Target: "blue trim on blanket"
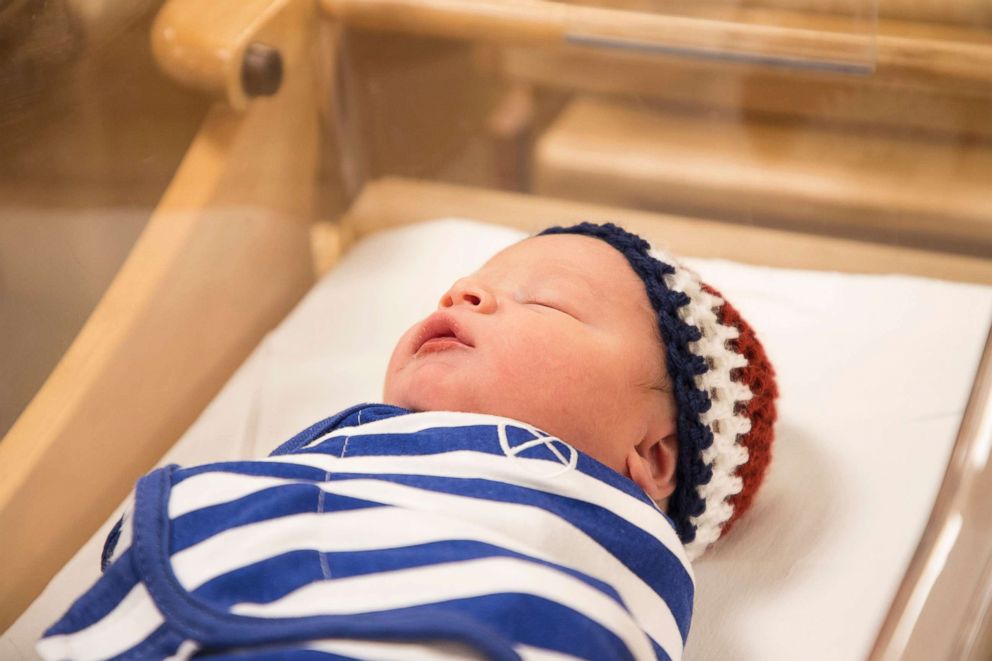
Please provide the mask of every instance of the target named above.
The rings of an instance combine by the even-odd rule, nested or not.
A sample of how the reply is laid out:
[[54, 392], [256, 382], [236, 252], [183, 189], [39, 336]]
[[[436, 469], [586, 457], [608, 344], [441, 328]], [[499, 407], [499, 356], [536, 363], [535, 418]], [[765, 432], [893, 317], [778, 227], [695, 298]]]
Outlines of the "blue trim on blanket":
[[95, 585], [77, 599], [59, 621], [44, 632], [43, 637], [72, 633], [86, 628], [99, 621], [112, 611], [123, 598], [138, 584], [139, 580], [132, 563], [133, 548], [128, 548], [102, 575]]

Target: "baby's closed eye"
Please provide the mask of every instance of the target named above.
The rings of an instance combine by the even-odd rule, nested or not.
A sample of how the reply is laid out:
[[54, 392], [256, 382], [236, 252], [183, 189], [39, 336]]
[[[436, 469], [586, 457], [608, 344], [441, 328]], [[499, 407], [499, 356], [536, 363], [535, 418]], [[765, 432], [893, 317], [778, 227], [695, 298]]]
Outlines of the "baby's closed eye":
[[525, 304], [535, 308], [540, 314], [559, 314], [564, 315], [576, 321], [582, 321], [582, 319], [571, 305], [555, 301], [539, 300], [525, 301]]
[[542, 300], [531, 300], [526, 302], [526, 304], [538, 307], [552, 310], [573, 316], [566, 310], [564, 304]]

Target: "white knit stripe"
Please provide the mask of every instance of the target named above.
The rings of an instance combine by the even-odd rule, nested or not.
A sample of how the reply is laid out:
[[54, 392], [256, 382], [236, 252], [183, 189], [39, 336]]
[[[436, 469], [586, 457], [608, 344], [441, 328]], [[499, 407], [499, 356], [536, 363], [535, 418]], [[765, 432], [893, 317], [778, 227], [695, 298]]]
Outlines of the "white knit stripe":
[[[541, 565], [511, 558], [489, 558], [436, 565], [312, 583], [296, 590], [278, 600], [265, 604], [242, 603], [232, 606], [232, 612], [239, 615], [259, 617], [301, 617], [324, 614], [342, 615], [390, 610], [423, 604], [425, 595], [429, 595], [430, 603], [495, 594], [516, 593], [535, 595], [563, 605], [598, 623], [623, 641], [636, 659], [655, 659], [651, 643], [625, 610], [613, 600], [577, 579]], [[681, 657], [681, 643], [675, 650], [663, 644], [671, 657]]]
[[[472, 451], [454, 451], [433, 455], [339, 457], [317, 453], [302, 453], [269, 457], [261, 461], [293, 464], [314, 467], [332, 474], [347, 474], [352, 473], [414, 475], [433, 477], [484, 478], [568, 497], [601, 506], [655, 538], [676, 556], [689, 576], [693, 577], [692, 568], [675, 531], [655, 508], [579, 471], [575, 470], [548, 478], [541, 476], [538, 471], [520, 470], [531, 462], [542, 468], [558, 463], [545, 460], [520, 457], [508, 457]], [[169, 517], [174, 518], [193, 510], [235, 500], [271, 486], [294, 482], [278, 478], [214, 472], [192, 476], [173, 487], [169, 505]]]
[[700, 416], [700, 421], [709, 427], [713, 436], [712, 445], [701, 452], [701, 460], [712, 469], [712, 478], [705, 484], [697, 486], [697, 492], [706, 504], [704, 512], [696, 517], [690, 517], [690, 523], [696, 527], [695, 539], [686, 546], [689, 557], [695, 559], [720, 536], [723, 524], [734, 514], [728, 498], [741, 491], [743, 484], [737, 473], [738, 468], [749, 460], [747, 448], [738, 442], [739, 436], [750, 431], [751, 423], [746, 416], [736, 413], [736, 403], [749, 401], [754, 395], [745, 384], [731, 379], [731, 369], [747, 365], [746, 357], [728, 348], [727, 342], [740, 336], [737, 328], [719, 322], [718, 311], [726, 303], [723, 299], [703, 290], [698, 277], [677, 265], [674, 273], [665, 276], [666, 285], [671, 289], [685, 293], [691, 301], [677, 311], [685, 323], [695, 326], [701, 331], [702, 337], [688, 346], [690, 351], [706, 360], [709, 368], [704, 374], [694, 376], [695, 386], [710, 396], [711, 408]]
[[[676, 620], [664, 600], [612, 554], [572, 524], [538, 507], [484, 500], [366, 479], [355, 479], [317, 484], [326, 492], [372, 500], [396, 507], [317, 514], [298, 514], [229, 529], [174, 555], [171, 564], [179, 582], [192, 591], [207, 581], [246, 565], [296, 549], [314, 549], [324, 551], [354, 551], [387, 548], [454, 539], [465, 539], [491, 543], [533, 557], [562, 564], [613, 585], [643, 629], [667, 650], [681, 649], [681, 637]], [[250, 481], [254, 476], [241, 476]]]
[[300, 449], [310, 447], [330, 439], [373, 434], [410, 434], [428, 429], [483, 425], [511, 425], [525, 429], [536, 436], [548, 436], [548, 434], [524, 422], [500, 416], [486, 414], [451, 411], [427, 411], [393, 416], [355, 426], [338, 428], [304, 445]]
[[87, 628], [68, 634], [62, 634], [41, 639], [35, 648], [44, 659], [72, 659], [76, 661], [86, 661], [104, 659], [123, 653], [144, 640], [164, 622], [162, 614], [155, 606], [143, 584], [138, 583], [117, 605], [111, 612]]
[[[708, 386], [711, 393], [715, 393], [715, 397], [711, 397], [712, 407], [700, 416], [703, 421], [707, 423], [717, 420], [725, 420], [733, 417], [748, 418], [734, 413], [736, 403], [750, 401], [753, 395], [748, 387], [743, 383], [727, 380], [729, 376], [725, 373], [714, 373], [711, 378], [706, 379], [706, 374], [696, 376], [697, 387]], [[709, 372], [716, 372], [714, 369]]]
[[301, 647], [317, 651], [347, 656], [366, 661], [394, 661], [399, 658], [408, 661], [459, 661], [476, 659], [485, 660], [485, 656], [467, 645], [449, 642], [411, 642], [344, 639], [331, 639], [307, 642]]

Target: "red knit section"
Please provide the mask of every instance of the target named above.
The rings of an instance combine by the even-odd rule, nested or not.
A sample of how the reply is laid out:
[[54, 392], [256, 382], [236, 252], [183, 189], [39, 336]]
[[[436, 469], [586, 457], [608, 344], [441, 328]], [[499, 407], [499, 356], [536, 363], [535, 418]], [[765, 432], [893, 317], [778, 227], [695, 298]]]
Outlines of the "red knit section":
[[717, 313], [722, 324], [738, 327], [740, 337], [727, 343], [732, 350], [743, 355], [748, 361], [747, 366], [731, 370], [731, 380], [743, 381], [753, 393], [753, 397], [748, 403], [738, 403], [736, 412], [745, 414], [751, 421], [751, 431], [737, 438], [749, 450], [749, 460], [736, 471], [743, 481], [742, 491], [728, 499], [733, 509], [732, 517], [722, 526], [721, 536], [727, 533], [738, 519], [750, 506], [763, 480], [772, 457], [772, 445], [774, 437], [774, 424], [777, 418], [775, 399], [779, 396], [774, 370], [761, 344], [752, 328], [745, 322], [733, 306], [728, 303], [718, 291], [703, 283], [702, 288], [709, 293], [724, 299], [725, 303]]

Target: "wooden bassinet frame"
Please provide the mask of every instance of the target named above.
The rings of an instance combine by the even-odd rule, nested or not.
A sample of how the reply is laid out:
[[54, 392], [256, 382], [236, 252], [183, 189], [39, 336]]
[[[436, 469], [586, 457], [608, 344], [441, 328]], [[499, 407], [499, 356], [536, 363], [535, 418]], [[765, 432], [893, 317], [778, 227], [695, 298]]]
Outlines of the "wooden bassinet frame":
[[[182, 435], [266, 333], [282, 319], [314, 282], [311, 236], [321, 123], [319, 90], [331, 84], [333, 49], [320, 49], [349, 19], [363, 27], [528, 41], [554, 38], [554, 26], [539, 20], [542, 1], [512, 3], [519, 11], [497, 11], [492, 1], [481, 0], [474, 9], [441, 0], [366, 1], [254, 0], [171, 0], [161, 10], [152, 35], [158, 61], [173, 77], [219, 97], [128, 259], [64, 357], [0, 445], [0, 629], [6, 629], [127, 494], [131, 486]], [[672, 216], [423, 181], [391, 178], [366, 183], [344, 216], [329, 226], [334, 248], [320, 257], [328, 264], [357, 237], [392, 226], [447, 216], [466, 217], [533, 230], [568, 218], [603, 218], [621, 222], [677, 253], [786, 267], [881, 273], [900, 272], [992, 284], [992, 261], [975, 257]], [[992, 356], [987, 348], [944, 483], [920, 545], [880, 634], [872, 658], [942, 658], [976, 649], [987, 638], [988, 574], [992, 473], [986, 436], [992, 428]], [[245, 57], [252, 43], [278, 52], [282, 70], [274, 96], [254, 98], [246, 88]], [[992, 69], [969, 69], [950, 60], [940, 64], [965, 82]], [[948, 522], [957, 520], [956, 535], [948, 539]], [[894, 66], [897, 75], [920, 75]]]

